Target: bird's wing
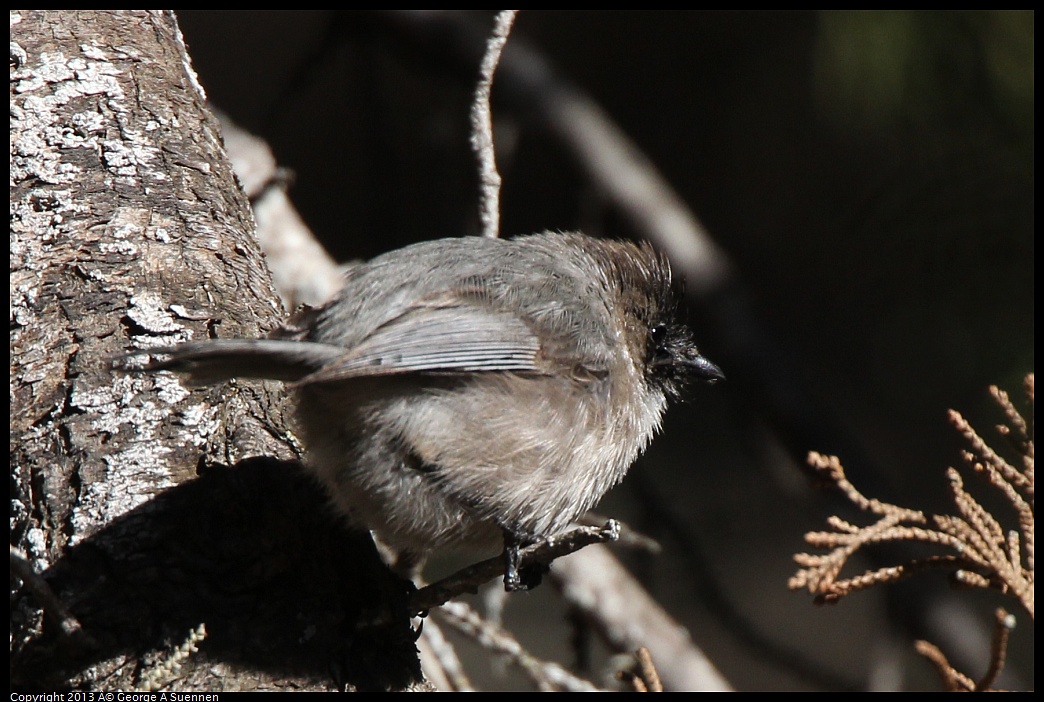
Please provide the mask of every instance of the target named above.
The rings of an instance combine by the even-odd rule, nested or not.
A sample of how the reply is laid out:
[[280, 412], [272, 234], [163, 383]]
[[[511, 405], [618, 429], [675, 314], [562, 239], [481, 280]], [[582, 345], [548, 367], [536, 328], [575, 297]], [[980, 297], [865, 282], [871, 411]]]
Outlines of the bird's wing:
[[457, 300], [415, 306], [374, 330], [364, 341], [299, 381], [306, 384], [356, 378], [411, 373], [454, 373], [496, 371], [539, 372], [540, 343], [536, 335], [518, 315], [494, 309], [486, 305]]

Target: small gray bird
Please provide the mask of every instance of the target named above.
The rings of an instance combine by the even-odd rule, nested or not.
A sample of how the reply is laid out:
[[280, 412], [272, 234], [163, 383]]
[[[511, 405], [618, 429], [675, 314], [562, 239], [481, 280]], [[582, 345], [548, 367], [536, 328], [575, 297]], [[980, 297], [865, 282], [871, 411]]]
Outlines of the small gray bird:
[[171, 370], [185, 373], [198, 383], [238, 377], [286, 380], [296, 394], [298, 417], [310, 464], [340, 510], [409, 560], [440, 547], [506, 545], [508, 590], [525, 587], [516, 570], [517, 547], [558, 533], [594, 505], [625, 473], [659, 428], [668, 399], [677, 397], [688, 380], [714, 381], [725, 377], [719, 368], [699, 354], [688, 329], [677, 321], [668, 262], [647, 244], [601, 240], [582, 235], [549, 233], [511, 239], [464, 238], [430, 241], [395, 250], [349, 270], [335, 299], [307, 315], [296, 338], [207, 340], [147, 351], [153, 361], [137, 370]]

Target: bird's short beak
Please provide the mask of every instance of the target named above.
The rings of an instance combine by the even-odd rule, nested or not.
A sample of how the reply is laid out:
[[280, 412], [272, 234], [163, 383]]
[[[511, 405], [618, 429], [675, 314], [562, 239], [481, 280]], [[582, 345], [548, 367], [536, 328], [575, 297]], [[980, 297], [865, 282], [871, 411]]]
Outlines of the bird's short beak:
[[718, 366], [701, 355], [697, 355], [688, 362], [691, 367], [695, 369], [695, 375], [701, 379], [709, 383], [713, 383], [719, 380], [725, 380], [725, 376], [722, 370]]

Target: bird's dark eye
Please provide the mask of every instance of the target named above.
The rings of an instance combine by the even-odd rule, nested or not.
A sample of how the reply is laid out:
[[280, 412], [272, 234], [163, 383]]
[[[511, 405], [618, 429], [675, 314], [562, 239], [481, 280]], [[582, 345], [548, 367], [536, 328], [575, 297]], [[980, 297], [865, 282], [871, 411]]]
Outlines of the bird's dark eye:
[[654, 349], [660, 349], [664, 344], [667, 337], [667, 327], [664, 325], [658, 324], [650, 327], [649, 332], [649, 336], [651, 344]]

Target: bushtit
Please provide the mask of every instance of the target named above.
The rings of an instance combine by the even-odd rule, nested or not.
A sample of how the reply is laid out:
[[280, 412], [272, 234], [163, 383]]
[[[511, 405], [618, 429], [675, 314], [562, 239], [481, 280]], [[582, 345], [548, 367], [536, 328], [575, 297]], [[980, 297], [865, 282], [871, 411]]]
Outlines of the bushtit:
[[524, 587], [514, 566], [518, 546], [562, 531], [619, 481], [659, 428], [668, 398], [676, 397], [688, 379], [722, 380], [722, 370], [699, 354], [688, 330], [676, 320], [669, 264], [647, 244], [600, 240], [578, 234], [542, 234], [512, 239], [464, 238], [429, 241], [393, 251], [350, 269], [337, 296], [323, 307], [309, 312], [294, 338], [208, 340], [143, 351], [154, 359], [143, 369], [187, 372], [197, 383], [240, 377], [282, 379], [296, 392], [298, 418], [311, 465], [339, 509], [401, 554], [418, 556], [444, 546], [491, 546], [503, 538], [508, 561], [505, 583], [509, 590]]

